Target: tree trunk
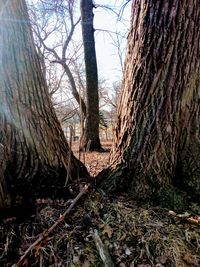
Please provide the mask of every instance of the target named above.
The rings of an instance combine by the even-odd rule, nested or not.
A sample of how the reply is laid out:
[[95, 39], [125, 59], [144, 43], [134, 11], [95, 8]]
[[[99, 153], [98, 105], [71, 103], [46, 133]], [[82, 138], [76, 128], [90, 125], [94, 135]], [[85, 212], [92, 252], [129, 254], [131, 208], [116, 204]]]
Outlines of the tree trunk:
[[122, 188], [129, 191], [140, 199], [153, 199], [157, 202], [172, 205], [182, 204], [182, 190], [188, 193], [199, 201], [200, 197], [200, 71], [200, 4], [198, 0], [172, 0], [160, 1], [134, 0], [132, 6], [132, 19], [131, 28], [128, 39], [128, 48], [125, 67], [125, 72], [120, 103], [118, 109], [117, 122], [115, 131], [114, 144], [111, 155], [111, 164], [109, 170], [109, 177], [103, 182], [106, 189], [110, 191]]
[[90, 151], [97, 150], [102, 150], [99, 137], [99, 107], [98, 84], [98, 78], [96, 56], [94, 36], [93, 19], [93, 0], [81, 0], [81, 10], [82, 26], [82, 30], [84, 50], [85, 61], [86, 73], [86, 85], [87, 109], [85, 130], [82, 147], [85, 148], [87, 147]]
[[[34, 43], [29, 21], [26, 5], [24, 0], [18, 0], [12, 1], [0, 0], [0, 89], [0, 191], [0, 208], [11, 205], [10, 199], [14, 196], [21, 195], [30, 198], [36, 195], [47, 195], [55, 192], [55, 188], [64, 186], [67, 172], [69, 149], [60, 125], [57, 119], [51, 102], [49, 96], [47, 88], [40, 66], [39, 60], [33, 43]], [[86, 174], [86, 170], [80, 162], [72, 156], [71, 163], [71, 177], [76, 178], [80, 175]]]

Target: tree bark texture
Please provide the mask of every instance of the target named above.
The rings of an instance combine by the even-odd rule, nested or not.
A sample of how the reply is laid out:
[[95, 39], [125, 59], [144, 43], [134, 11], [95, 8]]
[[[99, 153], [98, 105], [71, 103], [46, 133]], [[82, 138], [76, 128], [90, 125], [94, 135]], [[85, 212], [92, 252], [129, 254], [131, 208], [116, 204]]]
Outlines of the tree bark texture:
[[[0, 208], [10, 205], [10, 197], [20, 194], [31, 198], [35, 193], [46, 195], [52, 193], [52, 188], [64, 186], [67, 172], [69, 149], [60, 125], [57, 119], [50, 99], [45, 81], [41, 71], [39, 59], [35, 49], [27, 11], [26, 5], [24, 0], [18, 0], [12, 1], [0, 0]], [[71, 163], [71, 176], [74, 178], [86, 173], [85, 167], [72, 156]]]
[[82, 31], [84, 50], [85, 63], [86, 73], [86, 86], [87, 110], [85, 130], [83, 141], [83, 147], [85, 148], [87, 147], [90, 151], [95, 150], [100, 150], [101, 146], [99, 136], [99, 107], [98, 84], [98, 80], [97, 65], [96, 56], [94, 35], [93, 20], [93, 0], [81, 0], [81, 11], [82, 27]]
[[168, 0], [164, 1], [148, 0], [134, 0], [132, 6], [132, 17], [131, 28], [128, 39], [128, 47], [125, 66], [125, 70], [120, 103], [118, 109], [115, 133], [108, 179], [104, 182], [104, 186], [111, 191], [117, 188], [128, 188], [133, 195], [143, 199], [152, 198], [167, 201], [172, 198], [175, 204], [179, 194], [174, 195], [174, 188], [186, 191], [199, 201], [200, 197], [200, 30], [200, 0]]

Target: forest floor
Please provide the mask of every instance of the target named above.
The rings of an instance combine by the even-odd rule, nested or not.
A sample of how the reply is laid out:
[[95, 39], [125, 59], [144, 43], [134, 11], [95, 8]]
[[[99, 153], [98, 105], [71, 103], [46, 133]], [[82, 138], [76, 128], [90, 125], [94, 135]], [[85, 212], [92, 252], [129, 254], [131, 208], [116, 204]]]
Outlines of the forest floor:
[[[96, 189], [89, 189], [76, 204], [68, 215], [64, 219], [62, 215], [73, 201], [64, 199], [53, 200], [51, 199], [37, 200], [35, 211], [23, 218], [16, 215], [1, 219], [0, 224], [0, 266], [5, 267], [12, 266], [69, 267], [110, 267], [114, 266], [125, 267], [188, 267], [200, 267], [200, 209], [195, 203], [191, 204], [191, 209], [181, 214], [165, 209], [158, 207], [141, 206], [127, 195], [106, 195]], [[108, 165], [109, 152], [95, 153], [85, 153], [85, 162], [91, 175], [95, 175]], [[33, 247], [20, 264], [16, 264], [20, 257], [24, 255], [35, 241], [40, 237], [42, 232], [50, 228], [56, 222], [60, 222], [49, 235], [44, 236], [43, 240]], [[73, 147], [74, 152], [78, 157], [78, 146], [76, 143]], [[105, 142], [104, 147], [110, 150], [110, 142]], [[83, 160], [83, 154], [80, 159]]]
[[109, 153], [111, 149], [112, 143], [112, 141], [103, 141], [102, 143], [101, 141], [104, 150], [106, 151], [102, 152], [87, 152], [79, 154], [79, 142], [73, 142], [72, 148], [74, 155], [78, 158], [84, 163], [88, 170], [91, 176], [95, 177], [98, 173], [107, 167], [109, 163]]

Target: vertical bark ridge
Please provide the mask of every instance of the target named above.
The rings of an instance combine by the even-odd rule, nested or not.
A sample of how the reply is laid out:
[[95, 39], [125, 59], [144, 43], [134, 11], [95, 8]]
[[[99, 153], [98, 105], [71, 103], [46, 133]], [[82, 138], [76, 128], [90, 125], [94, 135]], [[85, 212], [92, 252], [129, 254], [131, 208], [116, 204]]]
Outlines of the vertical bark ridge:
[[[106, 184], [111, 190], [118, 186], [124, 187], [128, 184], [134, 194], [141, 194], [141, 198], [153, 194], [155, 190], [167, 184], [177, 184], [182, 189], [184, 180], [185, 188], [191, 183], [190, 189], [198, 195], [199, 183], [200, 161], [199, 124], [200, 120], [199, 111], [199, 101], [200, 97], [199, 88], [200, 34], [198, 30], [200, 26], [200, 4], [198, 0], [149, 1], [145, 0], [141, 1], [134, 0], [132, 7], [132, 22], [128, 40], [128, 48], [125, 67], [125, 72], [120, 101], [117, 114], [118, 120], [116, 126], [113, 149], [111, 155], [111, 175]], [[188, 158], [191, 158], [193, 171], [196, 166], [194, 173], [188, 163]]]
[[93, 0], [81, 0], [81, 10], [82, 28], [82, 32], [84, 47], [84, 53], [86, 73], [86, 81], [87, 91], [86, 89], [87, 106], [85, 131], [82, 145], [84, 149], [88, 148], [90, 151], [102, 149], [100, 142], [99, 135], [99, 107], [98, 84], [98, 76], [96, 56], [94, 35], [93, 20]]
[[[5, 199], [7, 189], [1, 189], [7, 187], [10, 193], [23, 191], [24, 190], [30, 189], [30, 193], [36, 191], [36, 187], [40, 187], [40, 185], [53, 186], [64, 186], [66, 174], [65, 166], [68, 165], [68, 157], [69, 149], [60, 125], [57, 118], [48, 94], [47, 86], [40, 67], [39, 58], [35, 49], [26, 6], [24, 0], [8, 1], [0, 0], [0, 106], [0, 144], [4, 149], [3, 154], [4, 160], [0, 161], [1, 172], [0, 183], [0, 197]], [[86, 173], [85, 169], [73, 156], [72, 161], [72, 176], [77, 177], [79, 172]], [[3, 205], [2, 199], [0, 202], [0, 209]], [[63, 158], [65, 162], [63, 165]]]

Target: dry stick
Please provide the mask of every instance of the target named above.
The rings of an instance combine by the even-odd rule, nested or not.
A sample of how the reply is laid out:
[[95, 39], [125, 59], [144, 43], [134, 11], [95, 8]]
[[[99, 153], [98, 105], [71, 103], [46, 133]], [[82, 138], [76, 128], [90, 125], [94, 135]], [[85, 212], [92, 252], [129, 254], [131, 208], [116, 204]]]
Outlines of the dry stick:
[[24, 260], [31, 251], [33, 249], [44, 239], [48, 237], [48, 236], [57, 226], [61, 222], [65, 219], [66, 215], [68, 215], [73, 208], [81, 197], [86, 193], [87, 193], [88, 189], [88, 185], [85, 185], [84, 187], [72, 202], [68, 209], [64, 212], [54, 224], [49, 228], [43, 231], [38, 238], [25, 252], [21, 257], [17, 263], [11, 266], [14, 267], [18, 267], [22, 264]]
[[67, 170], [67, 174], [65, 182], [64, 187], [66, 187], [69, 180], [70, 178], [71, 180], [71, 166], [72, 150], [72, 141], [73, 129], [71, 125], [69, 127], [70, 131], [70, 135], [69, 146], [69, 154], [68, 163]]
[[[85, 152], [82, 146], [82, 140], [84, 136], [84, 118], [83, 120], [84, 115], [82, 109], [82, 103], [80, 100], [80, 110], [81, 126], [81, 132], [79, 142], [79, 161], [81, 158], [81, 152], [83, 152], [83, 162], [85, 166]], [[81, 99], [80, 89], [79, 91], [79, 96]]]
[[89, 140], [86, 147], [86, 151], [87, 153], [90, 149], [91, 144], [91, 140]]
[[68, 165], [67, 165], [63, 156], [62, 154], [62, 162], [67, 172], [66, 178], [65, 181], [64, 187], [66, 187], [68, 182], [71, 177], [71, 166], [72, 150], [72, 134], [73, 130], [71, 125], [69, 126], [70, 132], [69, 148], [69, 150]]
[[115, 266], [109, 253], [107, 248], [103, 243], [99, 235], [97, 230], [95, 229], [92, 235], [96, 245], [97, 249], [102, 260], [104, 264], [104, 267], [113, 267]]

